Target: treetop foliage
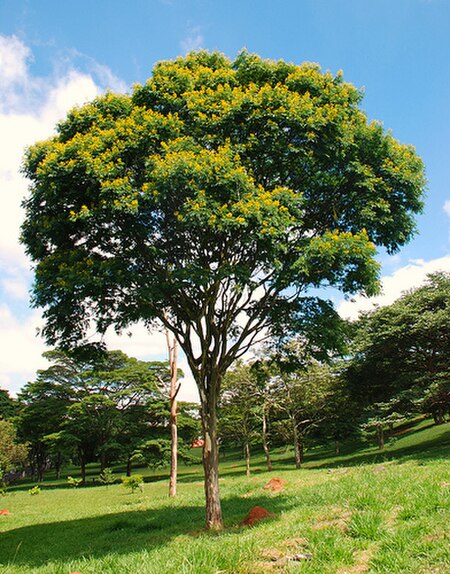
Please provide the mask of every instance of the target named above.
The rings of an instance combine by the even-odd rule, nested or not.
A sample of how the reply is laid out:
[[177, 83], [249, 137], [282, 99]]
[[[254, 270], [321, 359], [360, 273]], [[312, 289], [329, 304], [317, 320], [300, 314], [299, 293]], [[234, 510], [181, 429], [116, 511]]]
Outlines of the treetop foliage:
[[[218, 53], [200, 52], [156, 65], [151, 78], [128, 95], [107, 94], [71, 111], [59, 125], [57, 135], [28, 149], [23, 169], [31, 181], [31, 194], [25, 201], [26, 215], [21, 238], [37, 267], [33, 303], [44, 308], [46, 323], [44, 334], [51, 344], [78, 345], [93, 322], [101, 333], [111, 324], [120, 329], [137, 320], [160, 320], [177, 335], [194, 373], [206, 370], [207, 354], [222, 373], [263, 334], [287, 324], [315, 306], [303, 305], [306, 288], [332, 284], [347, 293], [357, 292], [376, 293], [379, 267], [374, 258], [377, 244], [394, 252], [414, 234], [414, 215], [422, 209], [423, 165], [412, 147], [400, 144], [376, 122], [369, 122], [358, 106], [363, 94], [343, 79], [342, 74], [323, 73], [315, 63], [299, 65], [264, 60], [243, 50], [233, 61]], [[196, 357], [194, 337], [202, 350]]]

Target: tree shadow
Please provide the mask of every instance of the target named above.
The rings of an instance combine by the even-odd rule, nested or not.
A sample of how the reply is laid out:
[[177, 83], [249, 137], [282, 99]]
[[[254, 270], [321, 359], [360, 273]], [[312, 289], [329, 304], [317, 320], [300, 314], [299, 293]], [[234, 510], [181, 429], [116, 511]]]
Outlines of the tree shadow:
[[250, 498], [228, 497], [223, 499], [222, 504], [225, 521], [225, 530], [218, 533], [206, 531], [204, 527], [204, 506], [190, 505], [144, 510], [132, 510], [92, 517], [55, 522], [45, 522], [13, 529], [2, 533], [0, 540], [0, 565], [38, 567], [50, 562], [65, 562], [85, 558], [98, 558], [113, 554], [118, 555], [127, 554], [145, 549], [149, 550], [166, 545], [172, 538], [183, 534], [194, 536], [219, 536], [238, 529], [239, 524], [254, 505], [263, 506], [276, 516], [294, 506], [293, 500], [280, 494], [276, 496], [264, 495]]
[[344, 455], [339, 458], [335, 458], [331, 461], [318, 462], [312, 461], [308, 462], [307, 468], [331, 468], [383, 462], [390, 460], [397, 460], [404, 461], [410, 459], [421, 461], [431, 460], [450, 456], [450, 429], [434, 438], [416, 445], [410, 445], [402, 447], [397, 446], [393, 443], [382, 450], [375, 450], [371, 452], [362, 453], [358, 454]]

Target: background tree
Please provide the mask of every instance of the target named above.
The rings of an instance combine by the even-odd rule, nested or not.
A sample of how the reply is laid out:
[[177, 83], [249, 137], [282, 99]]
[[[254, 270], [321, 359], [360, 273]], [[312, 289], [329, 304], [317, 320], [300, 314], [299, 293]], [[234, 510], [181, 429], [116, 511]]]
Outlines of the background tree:
[[385, 419], [394, 416], [407, 415], [422, 409], [431, 413], [437, 422], [443, 422], [450, 407], [450, 362], [448, 350], [450, 346], [450, 273], [436, 273], [429, 276], [425, 285], [407, 293], [391, 305], [363, 315], [355, 326], [355, 354], [347, 373], [354, 395], [360, 404], [372, 411], [378, 410], [377, 418]]
[[349, 388], [347, 380], [344, 374], [346, 366], [344, 362], [335, 360], [329, 364], [323, 365], [323, 369], [325, 370], [328, 388], [328, 399], [321, 412], [322, 419], [319, 425], [318, 430], [315, 434], [320, 438], [330, 439], [333, 441], [335, 454], [339, 455], [342, 441], [353, 435], [357, 435], [359, 431], [359, 427], [361, 412], [360, 406], [353, 398]]
[[163, 404], [157, 383], [160, 378], [169, 374], [166, 362], [145, 362], [129, 357], [120, 351], [111, 351], [92, 360], [86, 360], [57, 350], [48, 352], [44, 355], [53, 363], [48, 369], [39, 371], [36, 381], [27, 384], [19, 395], [20, 411], [18, 422], [20, 436], [30, 441], [30, 455], [38, 480], [42, 480], [47, 463], [52, 462], [58, 475], [64, 459], [75, 453], [80, 463], [82, 479], [85, 480], [86, 463], [98, 459], [102, 470], [107, 467], [111, 460], [124, 459], [127, 465], [127, 474], [131, 473], [132, 456], [141, 442], [148, 440], [155, 433], [167, 433], [167, 409]]
[[4, 420], [0, 420], [0, 482], [2, 484], [6, 473], [14, 469], [18, 466], [24, 465], [27, 457], [27, 446], [16, 441], [16, 430], [14, 426], [11, 422]]
[[8, 391], [4, 390], [5, 389], [0, 389], [0, 418], [5, 420], [10, 418], [16, 414], [17, 401], [16, 401], [10, 397]]
[[[52, 454], [56, 454], [56, 468], [59, 473], [62, 461], [51, 444], [47, 441], [46, 437], [62, 431], [66, 410], [73, 400], [74, 394], [72, 389], [69, 385], [72, 376], [68, 370], [51, 367], [47, 370], [38, 371], [37, 379], [26, 384], [18, 395], [19, 411], [16, 421], [19, 439], [29, 444], [29, 460], [32, 473], [36, 481], [42, 481], [45, 470]], [[64, 450], [71, 450], [66, 441]]]
[[250, 466], [251, 446], [261, 440], [263, 405], [256, 383], [255, 373], [251, 369], [251, 365], [239, 362], [228, 371], [224, 378], [219, 406], [220, 414], [219, 434], [222, 440], [237, 444], [243, 448], [246, 464], [246, 475], [250, 476]]
[[308, 368], [294, 371], [279, 371], [273, 381], [274, 389], [275, 408], [279, 414], [274, 425], [274, 429], [280, 428], [279, 432], [284, 439], [291, 439], [294, 449], [294, 455], [296, 468], [300, 468], [303, 462], [306, 437], [329, 417], [330, 406], [333, 402], [333, 396], [335, 388], [335, 377], [328, 366], [316, 363], [311, 363]]
[[149, 81], [125, 96], [109, 94], [73, 111], [58, 126], [57, 135], [28, 149], [23, 169], [31, 181], [31, 194], [24, 203], [26, 215], [21, 238], [36, 267], [33, 304], [44, 308], [44, 335], [50, 344], [79, 345], [93, 326], [102, 334], [111, 324], [119, 329], [141, 319], [149, 325], [158, 320], [175, 335], [186, 356], [199, 390], [204, 438], [203, 461], [205, 474], [206, 522], [209, 529], [222, 527], [218, 477], [217, 410], [221, 382], [227, 369], [253, 345], [313, 308], [303, 304], [307, 288], [330, 284], [347, 293], [377, 291], [378, 266], [374, 258], [376, 244], [393, 252], [414, 233], [413, 215], [422, 209], [423, 165], [411, 146], [402, 146], [376, 122], [369, 122], [358, 106], [363, 95], [339, 75], [323, 74], [318, 65], [266, 61], [244, 51], [232, 62], [221, 54], [202, 52], [156, 65]]

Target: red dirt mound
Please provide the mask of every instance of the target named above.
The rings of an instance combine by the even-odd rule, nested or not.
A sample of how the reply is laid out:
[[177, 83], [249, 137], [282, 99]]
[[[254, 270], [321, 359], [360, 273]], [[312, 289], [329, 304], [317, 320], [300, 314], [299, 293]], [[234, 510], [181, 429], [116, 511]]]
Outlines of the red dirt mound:
[[240, 524], [242, 526], [252, 526], [260, 521], [274, 516], [274, 514], [268, 511], [264, 507], [255, 506], [249, 511], [247, 515], [244, 519]]
[[283, 491], [286, 484], [286, 480], [278, 478], [272, 478], [264, 487], [264, 489], [269, 490], [273, 492], [278, 492]]

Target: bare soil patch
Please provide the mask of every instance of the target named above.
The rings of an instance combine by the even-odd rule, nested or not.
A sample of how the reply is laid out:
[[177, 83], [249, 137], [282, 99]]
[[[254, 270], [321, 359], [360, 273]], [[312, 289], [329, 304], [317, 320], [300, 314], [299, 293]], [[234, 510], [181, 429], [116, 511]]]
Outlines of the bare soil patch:
[[274, 517], [275, 515], [264, 508], [259, 506], [254, 506], [256, 507], [251, 508], [247, 515], [240, 524], [240, 526], [253, 526], [259, 522], [266, 519]]
[[263, 488], [266, 490], [270, 490], [272, 492], [279, 492], [283, 491], [287, 482], [286, 480], [279, 478], [271, 478]]

